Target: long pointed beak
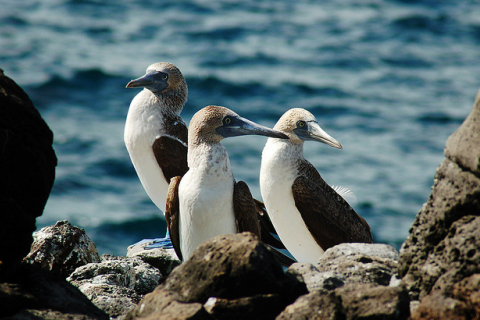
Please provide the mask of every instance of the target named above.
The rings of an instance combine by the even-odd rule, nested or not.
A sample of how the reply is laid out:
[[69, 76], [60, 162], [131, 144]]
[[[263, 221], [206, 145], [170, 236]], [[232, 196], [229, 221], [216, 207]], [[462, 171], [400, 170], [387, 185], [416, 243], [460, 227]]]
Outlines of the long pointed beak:
[[295, 130], [295, 132], [302, 140], [306, 141], [308, 140], [320, 142], [336, 148], [342, 149], [341, 144], [335, 139], [328, 134], [315, 122], [308, 122], [306, 130]]
[[280, 132], [258, 124], [254, 122], [239, 116], [235, 117], [231, 117], [231, 123], [225, 124], [215, 130], [225, 138], [230, 137], [245, 135], [257, 135], [270, 137], [284, 139], [288, 139], [288, 136]]
[[126, 88], [132, 88], [147, 87], [152, 86], [156, 83], [154, 78], [155, 72], [148, 72], [148, 73], [141, 77], [130, 81], [126, 86]]

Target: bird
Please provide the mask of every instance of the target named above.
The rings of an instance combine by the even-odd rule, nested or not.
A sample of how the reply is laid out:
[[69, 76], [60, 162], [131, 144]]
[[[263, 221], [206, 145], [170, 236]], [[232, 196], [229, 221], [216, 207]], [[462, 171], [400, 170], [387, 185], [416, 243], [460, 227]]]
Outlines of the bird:
[[348, 242], [374, 243], [370, 227], [364, 218], [357, 214], [344, 198], [325, 182], [317, 170], [303, 155], [304, 141], [317, 141], [342, 150], [341, 144], [322, 129], [313, 114], [302, 108], [293, 108], [284, 113], [273, 128], [287, 135], [289, 139], [268, 138], [262, 153], [260, 176], [260, 189], [267, 211], [280, 239], [288, 250], [298, 262], [304, 262], [316, 264], [325, 250], [338, 244]]
[[[161, 211], [165, 212], [166, 198], [169, 183], [172, 177], [184, 175], [188, 170], [187, 158], [188, 136], [188, 129], [180, 114], [187, 100], [188, 88], [185, 80], [181, 72], [175, 65], [165, 62], [157, 62], [148, 67], [144, 76], [127, 83], [126, 88], [144, 88], [133, 99], [130, 105], [126, 119], [124, 134], [124, 141], [131, 160], [139, 178], [145, 190], [150, 198]], [[140, 242], [154, 242], [147, 248], [161, 247], [172, 248], [167, 228], [166, 238], [147, 239]]]
[[[210, 105], [197, 112], [190, 121], [188, 135], [188, 161], [189, 171], [182, 177], [176, 177], [171, 180], [167, 197], [166, 218], [174, 249], [181, 260], [186, 260], [191, 256], [194, 249], [204, 241], [218, 235], [249, 231], [260, 237], [261, 229], [258, 218], [258, 201], [254, 200], [246, 183], [242, 181], [236, 182], [233, 175], [227, 150], [220, 142], [225, 138], [246, 135], [259, 135], [284, 139], [289, 138], [282, 133], [257, 124], [240, 116], [228, 108]], [[295, 262], [291, 258], [288, 264]]]

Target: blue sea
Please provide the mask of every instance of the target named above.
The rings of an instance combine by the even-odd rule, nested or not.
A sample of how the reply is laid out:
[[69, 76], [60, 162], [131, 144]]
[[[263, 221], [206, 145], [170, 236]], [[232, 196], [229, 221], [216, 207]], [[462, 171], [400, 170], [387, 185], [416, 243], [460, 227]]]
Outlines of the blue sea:
[[[436, 169], [444, 158], [443, 151], [446, 140], [461, 124], [470, 111], [480, 83], [480, 2], [471, 0], [453, 1], [333, 0], [219, 1], [212, 0], [164, 1], [138, 0], [18, 0], [2, 1], [0, 13], [0, 67], [27, 92], [54, 133], [54, 148], [59, 160], [54, 187], [43, 215], [36, 220], [38, 229], [65, 219], [87, 231], [101, 253], [124, 255], [128, 245], [144, 238], [163, 236], [165, 232], [164, 216], [149, 199], [136, 175], [123, 142], [124, 123], [130, 102], [139, 91], [124, 88], [128, 81], [143, 75], [147, 66], [158, 61], [172, 62], [181, 69], [189, 86], [189, 98], [182, 114], [187, 123], [196, 111], [210, 104], [223, 105], [260, 124], [272, 126], [285, 111], [293, 107], [304, 107], [316, 115], [323, 129], [343, 145], [343, 151], [313, 142], [305, 143], [305, 157], [312, 162], [329, 184], [349, 187], [358, 199], [353, 208], [370, 223], [376, 242], [387, 243], [399, 248], [423, 203], [428, 200]], [[225, 140], [236, 179], [247, 181], [255, 197], [261, 198], [258, 179], [265, 137], [248, 136]]]

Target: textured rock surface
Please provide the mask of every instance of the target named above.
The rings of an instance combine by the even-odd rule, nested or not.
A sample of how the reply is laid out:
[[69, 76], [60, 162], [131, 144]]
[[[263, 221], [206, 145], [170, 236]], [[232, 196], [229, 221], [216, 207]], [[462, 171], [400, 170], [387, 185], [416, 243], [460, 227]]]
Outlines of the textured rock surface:
[[287, 307], [276, 319], [278, 320], [297, 319], [307, 319], [336, 320], [345, 319], [345, 314], [340, 297], [335, 294], [335, 292], [329, 292], [325, 290], [315, 290], [308, 294], [300, 297], [292, 304]]
[[400, 251], [399, 274], [413, 301], [411, 306], [419, 306], [412, 313], [412, 319], [480, 319], [477, 276], [480, 272], [480, 159], [480, 94], [478, 94], [472, 111], [459, 129], [448, 138], [445, 150], [446, 158], [437, 170], [430, 198], [417, 216], [408, 236]]
[[225, 314], [238, 319], [253, 319], [257, 318], [272, 319], [299, 296], [307, 292], [305, 285], [289, 275], [284, 273], [281, 267], [275, 260], [269, 249], [250, 233], [219, 236], [204, 243], [197, 248], [190, 259], [175, 269], [163, 283], [143, 299], [136, 308], [129, 312], [126, 318], [145, 317], [153, 319], [164, 319], [177, 318], [184, 319], [197, 318], [213, 319]]
[[57, 161], [52, 145], [53, 139], [53, 134], [38, 112], [25, 92], [11, 79], [4, 75], [3, 70], [0, 69], [0, 144], [2, 148], [0, 154], [0, 257], [4, 269], [6, 262], [18, 262], [29, 252], [32, 241], [32, 233], [35, 229], [35, 219], [42, 214], [54, 181]]
[[479, 176], [480, 174], [480, 90], [476, 96], [472, 111], [465, 120], [459, 129], [454, 132], [448, 139], [446, 143], [445, 156], [452, 161], [456, 163], [467, 171], [471, 172]]
[[480, 97], [478, 94], [473, 110], [459, 129], [448, 139], [445, 153], [447, 157], [437, 170], [431, 196], [418, 215], [401, 250], [399, 273], [404, 284], [409, 289], [412, 299], [419, 300], [429, 294], [434, 294], [438, 291], [444, 295], [451, 296], [451, 291], [455, 283], [476, 273], [480, 273], [480, 232], [478, 232], [480, 225], [480, 183], [478, 166], [480, 133]]
[[107, 315], [91, 303], [79, 290], [62, 278], [40, 268], [40, 267], [27, 264], [21, 264], [9, 277], [8, 281], [0, 283], [0, 317], [14, 319], [108, 319]]
[[409, 299], [407, 291], [402, 287], [396, 287], [374, 286], [367, 283], [362, 285], [347, 285], [341, 288], [335, 290], [335, 293], [340, 296], [346, 313], [346, 319], [406, 319], [410, 316], [409, 307]]
[[161, 274], [164, 276], [168, 276], [175, 267], [181, 264], [181, 262], [175, 253], [174, 249], [157, 248], [153, 249], [145, 249], [145, 246], [151, 244], [147, 242], [141, 244], [129, 246], [127, 250], [127, 257], [137, 257], [155, 267], [160, 270]]
[[319, 260], [318, 264], [322, 264], [328, 261], [332, 261], [339, 258], [353, 256], [360, 254], [366, 255], [367, 256], [380, 258], [389, 260], [398, 261], [399, 257], [398, 251], [393, 247], [389, 245], [377, 243], [373, 244], [365, 243], [343, 243], [330, 248], [324, 253]]
[[126, 313], [140, 301], [143, 295], [154, 290], [162, 278], [162, 276], [159, 270], [144, 262], [138, 257], [129, 258], [123, 257], [117, 257], [109, 255], [102, 255], [102, 261], [98, 263], [91, 263], [78, 268], [71, 275], [67, 280], [81, 290], [93, 303], [112, 317], [117, 317]]
[[72, 225], [67, 221], [59, 221], [53, 226], [48, 226], [33, 234], [34, 240], [30, 252], [24, 260], [29, 263], [38, 265], [45, 269], [59, 273], [66, 278], [77, 268], [91, 262], [100, 262], [100, 257], [94, 243], [86, 234], [84, 230]]
[[317, 265], [294, 263], [288, 270], [288, 272], [301, 277], [310, 292], [320, 289], [331, 290], [346, 284], [363, 283], [368, 283], [386, 286], [390, 284], [392, 276], [396, 274], [398, 265], [398, 253], [393, 247], [383, 244], [346, 243], [335, 246], [327, 250], [320, 259]]
[[369, 319], [407, 319], [409, 315], [409, 301], [408, 294], [404, 288], [400, 287], [396, 287], [376, 286], [368, 284], [349, 284], [331, 291], [327, 291], [322, 289], [313, 291], [307, 295], [302, 296], [284, 310], [277, 318], [277, 320], [284, 319]]
[[439, 291], [426, 296], [421, 302], [419, 306], [412, 315], [412, 319], [478, 319], [480, 315], [480, 274], [475, 274], [455, 284], [453, 288], [451, 296], [446, 296]]

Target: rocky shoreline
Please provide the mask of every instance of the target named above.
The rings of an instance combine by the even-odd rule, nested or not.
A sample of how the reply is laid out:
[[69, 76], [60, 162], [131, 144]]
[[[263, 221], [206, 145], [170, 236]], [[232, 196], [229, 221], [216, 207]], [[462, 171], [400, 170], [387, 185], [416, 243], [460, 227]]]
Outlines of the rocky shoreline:
[[[95, 245], [84, 231], [64, 220], [31, 234], [35, 220], [42, 212], [53, 182], [56, 158], [52, 148], [52, 134], [23, 90], [0, 71], [0, 141], [5, 151], [0, 160], [3, 178], [0, 182], [0, 319], [476, 319], [480, 318], [480, 178], [480, 94], [476, 99], [471, 113], [459, 129], [447, 140], [444, 160], [437, 170], [431, 195], [417, 216], [400, 251], [383, 244], [342, 244], [328, 249], [316, 265], [296, 263], [285, 270], [276, 262], [268, 248], [248, 233], [215, 237], [198, 247], [190, 259], [181, 264], [171, 250], [160, 249], [144, 250], [142, 246], [130, 248], [126, 258], [98, 254]], [[33, 173], [24, 173], [25, 163], [19, 160], [26, 155], [36, 161]], [[11, 184], [22, 176], [25, 188]], [[25, 196], [35, 200], [26, 206]], [[18, 121], [28, 116], [29, 122]]]

